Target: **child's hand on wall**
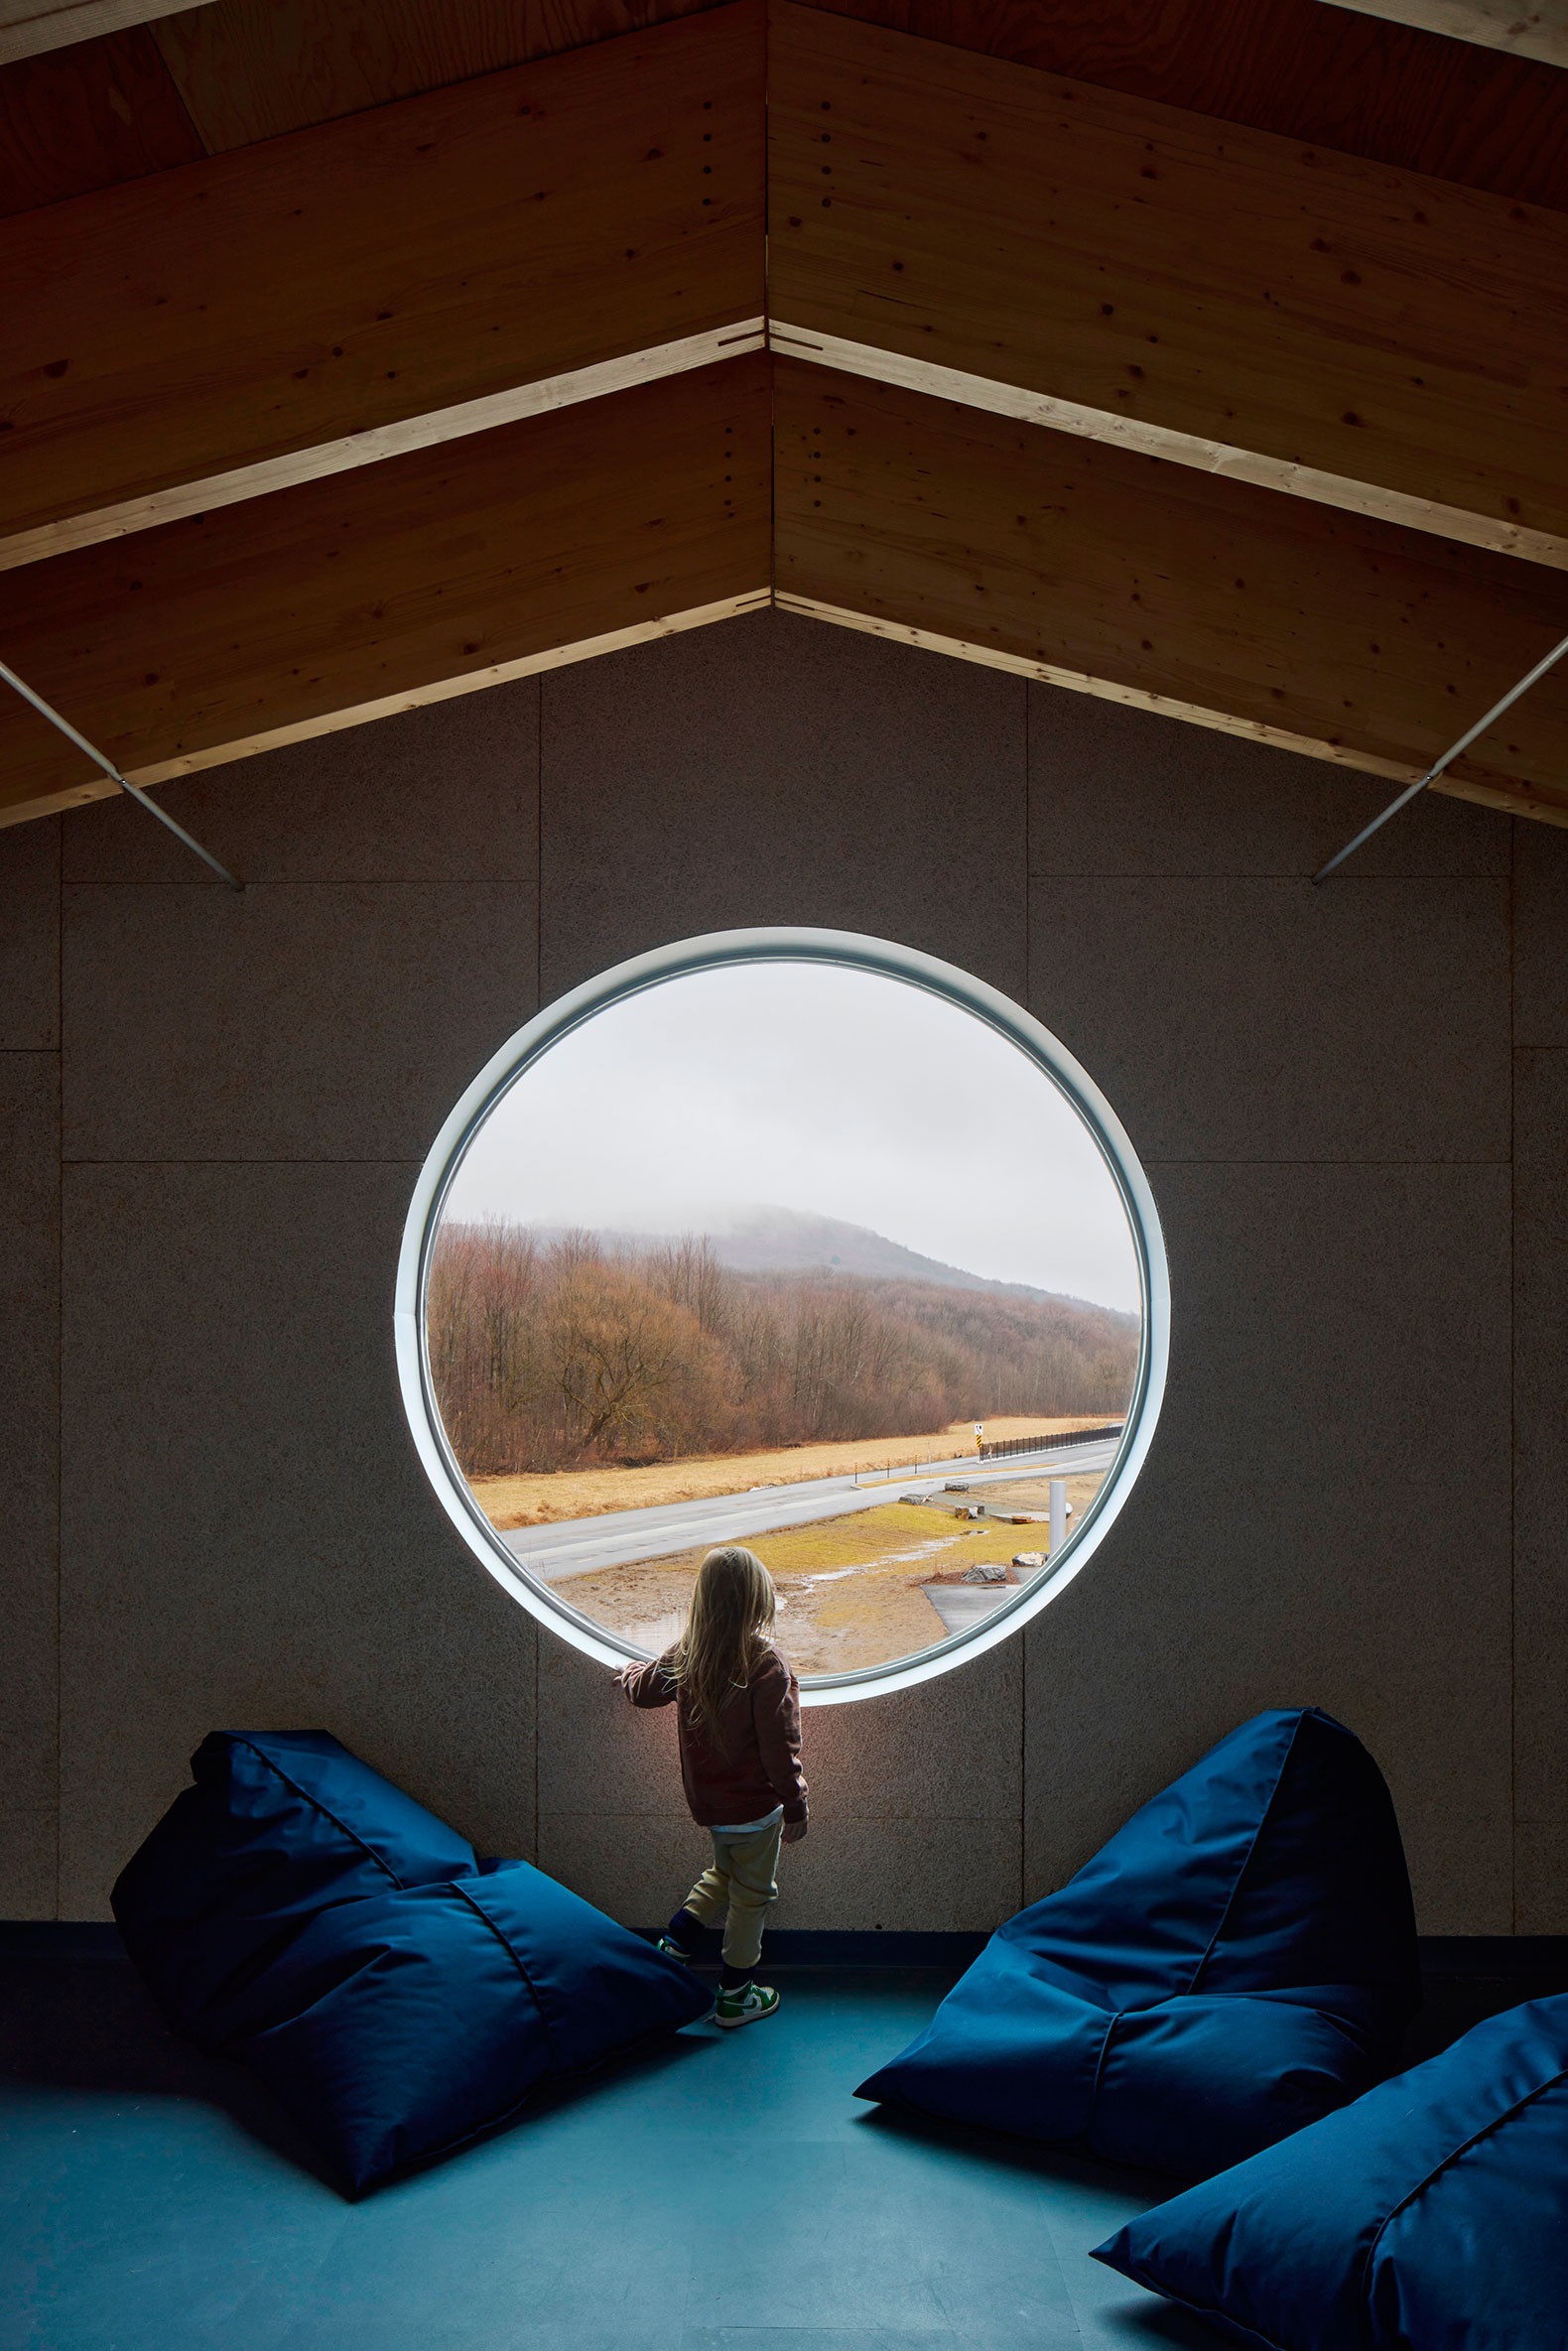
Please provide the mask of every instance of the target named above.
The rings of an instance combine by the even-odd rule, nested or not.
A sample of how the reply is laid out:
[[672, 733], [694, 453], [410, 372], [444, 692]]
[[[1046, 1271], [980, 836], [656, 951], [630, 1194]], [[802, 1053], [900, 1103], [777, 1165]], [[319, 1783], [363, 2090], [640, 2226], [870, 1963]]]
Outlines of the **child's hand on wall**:
[[785, 1823], [782, 1830], [782, 1842], [787, 1845], [801, 1841], [807, 1834], [808, 1822], [805, 1818], [801, 1820]]

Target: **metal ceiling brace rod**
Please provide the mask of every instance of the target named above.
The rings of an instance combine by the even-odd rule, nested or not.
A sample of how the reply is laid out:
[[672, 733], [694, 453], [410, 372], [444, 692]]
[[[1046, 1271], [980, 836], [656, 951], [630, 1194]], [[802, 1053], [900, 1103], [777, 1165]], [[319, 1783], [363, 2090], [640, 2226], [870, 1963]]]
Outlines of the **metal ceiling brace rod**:
[[79, 749], [119, 787], [206, 864], [225, 883], [238, 893], [245, 885], [186, 831], [180, 824], [79, 733], [67, 720], [1, 660], [0, 675], [24, 700]]
[[1568, 652], [1568, 639], [1564, 638], [1446, 751], [1425, 774], [1399, 794], [1387, 807], [1312, 876], [1313, 884], [1320, 883], [1406, 805], [1432, 783], [1459, 756]]

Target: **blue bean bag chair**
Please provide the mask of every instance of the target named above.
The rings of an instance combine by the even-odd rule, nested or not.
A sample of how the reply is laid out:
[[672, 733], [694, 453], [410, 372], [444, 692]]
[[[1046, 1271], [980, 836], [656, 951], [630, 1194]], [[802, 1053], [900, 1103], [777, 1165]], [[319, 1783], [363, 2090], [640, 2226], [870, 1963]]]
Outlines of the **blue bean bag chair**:
[[1129, 2222], [1095, 2257], [1202, 2317], [1221, 2337], [1257, 2351], [1564, 2351], [1568, 2324], [1568, 1995], [1530, 2004], [1485, 2022], [1439, 2055], [1271, 2149]]
[[1243, 1724], [1134, 1816], [1066, 1887], [1006, 1922], [906, 2051], [861, 2083], [858, 2094], [1190, 2177], [1222, 2169], [1344, 2104], [1388, 2069], [1421, 1996], [1412, 1903], [1394, 1809], [1376, 1764], [1350, 1732], [1317, 1709], [1270, 1710]]
[[241, 2058], [263, 2077], [355, 2192], [415, 2163], [448, 2154], [512, 2119], [540, 2087], [570, 2079], [708, 2013], [711, 1997], [688, 1971], [526, 1863], [479, 1861], [466, 1841], [324, 1733], [211, 1734], [193, 1758], [194, 1780], [120, 1875], [111, 1898], [126, 1947], [171, 2026], [209, 2049]]

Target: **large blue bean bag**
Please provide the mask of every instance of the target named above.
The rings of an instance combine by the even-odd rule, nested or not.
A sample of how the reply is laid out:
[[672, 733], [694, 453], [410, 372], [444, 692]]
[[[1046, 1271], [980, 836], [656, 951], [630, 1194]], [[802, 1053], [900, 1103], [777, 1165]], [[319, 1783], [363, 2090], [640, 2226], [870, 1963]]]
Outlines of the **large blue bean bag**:
[[1135, 2219], [1096, 2252], [1096, 2258], [1203, 2317], [1224, 2337], [1257, 2351], [1564, 2351], [1568, 2327], [1568, 1996], [1533, 2003], [1485, 2022], [1439, 2055], [1286, 2141]]
[[212, 1734], [192, 1759], [196, 1785], [180, 1796], [117, 1881], [112, 1901], [126, 1947], [173, 2028], [254, 2066], [356, 2192], [413, 2163], [446, 2154], [512, 2118], [539, 2087], [571, 2078], [707, 2013], [711, 1999], [691, 1973], [524, 1862], [479, 1862], [465, 1841], [324, 1733]]
[[121, 1874], [111, 1898], [127, 1949], [174, 2028], [211, 2048], [231, 2037], [230, 2002], [238, 1991], [322, 1909], [335, 1903], [473, 1874], [479, 1865], [469, 1843], [324, 1732], [209, 1735], [191, 1760], [195, 1785], [183, 1792]]
[[1317, 1709], [1268, 1711], [1242, 1725], [1136, 1814], [1064, 1889], [1015, 1916], [1000, 1929], [910, 2047], [863, 2082], [856, 2095], [1087, 2150], [1101, 2156], [1195, 2177], [1227, 2167], [1343, 2104], [1387, 2070], [1421, 1995], [1413, 1913], [1400, 1837], [1388, 1792], [1374, 1762], [1350, 1732]]

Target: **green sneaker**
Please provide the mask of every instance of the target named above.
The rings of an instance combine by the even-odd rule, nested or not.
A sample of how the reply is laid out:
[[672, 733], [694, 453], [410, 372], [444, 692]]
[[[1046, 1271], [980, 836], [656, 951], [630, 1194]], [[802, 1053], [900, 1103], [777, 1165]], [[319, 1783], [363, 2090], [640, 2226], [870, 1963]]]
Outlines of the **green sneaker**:
[[768, 2017], [776, 2012], [780, 2004], [780, 1996], [776, 1990], [751, 1982], [737, 1988], [719, 1991], [715, 2012], [715, 2023], [722, 2028], [734, 2028]]
[[688, 1965], [692, 1965], [692, 1954], [669, 1936], [661, 1934], [657, 1939], [655, 1947], [662, 1954]]

